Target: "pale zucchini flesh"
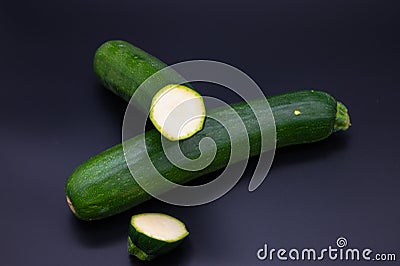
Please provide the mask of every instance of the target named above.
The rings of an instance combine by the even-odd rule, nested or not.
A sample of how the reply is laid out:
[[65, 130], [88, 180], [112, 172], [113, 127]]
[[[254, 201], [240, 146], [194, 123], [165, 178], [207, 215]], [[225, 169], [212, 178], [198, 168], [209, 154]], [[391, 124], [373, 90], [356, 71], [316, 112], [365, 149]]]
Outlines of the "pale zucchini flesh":
[[195, 91], [187, 86], [176, 84], [169, 84], [158, 91], [155, 95], [152, 100], [150, 112], [150, 119], [159, 132], [165, 137], [170, 140], [180, 140], [188, 138], [192, 136], [203, 128], [206, 113], [203, 98]]

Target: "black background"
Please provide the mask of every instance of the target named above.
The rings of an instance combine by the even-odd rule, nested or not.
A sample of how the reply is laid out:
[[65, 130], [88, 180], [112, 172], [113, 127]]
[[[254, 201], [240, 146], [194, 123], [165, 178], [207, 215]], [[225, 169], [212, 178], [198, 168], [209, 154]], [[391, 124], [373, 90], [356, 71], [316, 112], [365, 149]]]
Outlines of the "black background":
[[[155, 211], [168, 213], [184, 221], [191, 233], [187, 241], [171, 254], [154, 261], [154, 265], [342, 265], [341, 261], [301, 262], [257, 261], [256, 252], [265, 242], [276, 248], [323, 248], [334, 244], [339, 236], [346, 236], [350, 247], [370, 248], [377, 252], [394, 252], [400, 257], [399, 170], [399, 118], [400, 6], [397, 1], [287, 1], [214, 1], [103, 1], [40, 1], [1, 1], [0, 12], [1, 127], [0, 244], [0, 265], [145, 265], [126, 253], [127, 228], [130, 215], [140, 212]], [[233, 65], [249, 74], [268, 95], [306, 88], [326, 90], [349, 107], [353, 127], [347, 132], [339, 133], [320, 143], [287, 148], [278, 151], [270, 173], [263, 185], [251, 194], [247, 190], [250, 175], [244, 177], [232, 191], [219, 200], [200, 207], [177, 207], [153, 200], [130, 211], [103, 221], [90, 223], [78, 221], [69, 210], [65, 202], [64, 183], [74, 168], [89, 157], [119, 142], [125, 103], [99, 85], [93, 73], [92, 62], [94, 51], [100, 44], [109, 39], [125, 39], [170, 64], [192, 59], [213, 59]], [[229, 103], [230, 99], [222, 90], [216, 94]], [[366, 265], [361, 261], [350, 265]]]

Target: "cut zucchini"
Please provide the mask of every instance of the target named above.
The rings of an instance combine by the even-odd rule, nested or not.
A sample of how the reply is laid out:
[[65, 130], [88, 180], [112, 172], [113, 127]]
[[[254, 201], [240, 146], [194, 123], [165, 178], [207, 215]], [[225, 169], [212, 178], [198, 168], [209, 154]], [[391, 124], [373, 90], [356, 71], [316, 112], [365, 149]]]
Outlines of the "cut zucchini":
[[[204, 104], [202, 98], [198, 93], [191, 89], [189, 84], [184, 85], [175, 85], [185, 81], [182, 77], [171, 68], [166, 69], [167, 65], [161, 61], [142, 50], [124, 41], [118, 40], [113, 40], [105, 43], [98, 48], [95, 54], [93, 66], [96, 74], [100, 82], [107, 88], [127, 101], [129, 101], [136, 92], [132, 102], [146, 112], [153, 106], [154, 108], [154, 114], [150, 116], [151, 120], [155, 126], [161, 133], [165, 137], [170, 140], [179, 140], [189, 138], [203, 128], [205, 112]], [[145, 90], [138, 90], [142, 83], [160, 70], [164, 70], [162, 77], [157, 77], [157, 82]], [[154, 106], [153, 103], [158, 103]]]
[[180, 140], [188, 138], [192, 136], [203, 128], [204, 121], [206, 113], [203, 98], [195, 91], [183, 85], [175, 84], [170, 84], [158, 91], [152, 100], [150, 112], [150, 119], [159, 132], [165, 137], [170, 140]]
[[159, 213], [145, 213], [132, 216], [129, 228], [128, 247], [128, 252], [142, 260], [151, 260], [160, 255], [169, 252], [179, 244], [189, 233], [183, 223], [177, 219], [168, 215]]

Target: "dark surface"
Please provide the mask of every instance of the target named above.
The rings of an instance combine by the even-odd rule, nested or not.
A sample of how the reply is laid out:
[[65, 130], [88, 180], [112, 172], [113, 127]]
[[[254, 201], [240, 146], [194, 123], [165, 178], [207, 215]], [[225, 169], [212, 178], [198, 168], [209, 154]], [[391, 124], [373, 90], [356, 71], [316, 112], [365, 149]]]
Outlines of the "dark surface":
[[[200, 1], [195, 4], [188, 1], [73, 1], [2, 1], [0, 11], [1, 129], [0, 242], [0, 265], [145, 265], [125, 252], [129, 215], [140, 212], [155, 211], [168, 213], [184, 221], [192, 234], [186, 242], [172, 253], [156, 261], [153, 265], [287, 265], [278, 261], [257, 261], [256, 252], [265, 242], [276, 248], [322, 248], [333, 244], [339, 236], [346, 236], [350, 247], [370, 248], [377, 252], [394, 252], [400, 260], [399, 161], [400, 31], [399, 1], [254, 1]], [[219, 200], [203, 206], [186, 208], [173, 206], [153, 200], [126, 213], [103, 221], [88, 223], [76, 220], [65, 203], [64, 181], [76, 166], [91, 156], [119, 142], [125, 103], [99, 85], [92, 71], [92, 60], [95, 49], [107, 39], [126, 39], [170, 64], [191, 59], [213, 59], [232, 64], [249, 74], [269, 95], [296, 89], [310, 88], [324, 89], [349, 106], [353, 126], [348, 132], [340, 133], [322, 142], [279, 150], [267, 180], [253, 194], [247, 191], [250, 173], [229, 193]], [[295, 265], [341, 265], [345, 262], [289, 262]], [[223, 100], [230, 101], [221, 90]], [[359, 261], [350, 265], [366, 265]]]

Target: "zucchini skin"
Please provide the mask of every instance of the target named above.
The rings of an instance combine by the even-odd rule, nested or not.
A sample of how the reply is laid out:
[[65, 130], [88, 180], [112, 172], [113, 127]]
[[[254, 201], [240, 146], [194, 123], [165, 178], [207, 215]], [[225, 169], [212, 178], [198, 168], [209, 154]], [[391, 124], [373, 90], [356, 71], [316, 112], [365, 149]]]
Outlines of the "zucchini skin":
[[[112, 40], [104, 43], [97, 49], [94, 56], [93, 67], [95, 74], [102, 85], [129, 103], [132, 96], [136, 92], [134, 100], [135, 104], [146, 111], [150, 108], [153, 97], [160, 89], [170, 84], [183, 84], [188, 87], [193, 89], [189, 83], [185, 82], [184, 78], [171, 68], [167, 68], [166, 64], [155, 57], [149, 54], [137, 47], [127, 42], [120, 40]], [[164, 68], [164, 73], [158, 75], [157, 78], [152, 80], [152, 85], [144, 90], [137, 91], [140, 85], [148, 78]]]
[[130, 254], [135, 256], [142, 260], [148, 260], [146, 261], [152, 260], [157, 257], [163, 254], [167, 253], [177, 247], [184, 239], [174, 242], [170, 243], [164, 241], [153, 239], [138, 231], [131, 225], [129, 229], [128, 244], [128, 251]]
[[128, 102], [138, 87], [150, 76], [167, 66], [166, 64], [151, 55], [127, 42], [120, 40], [112, 40], [106, 42], [99, 47], [95, 53], [93, 67], [95, 73], [102, 85]]
[[[126, 163], [122, 145], [119, 144], [91, 158], [76, 168], [67, 181], [65, 189], [68, 201], [71, 209], [77, 217], [83, 220], [95, 220], [105, 218], [129, 209], [151, 198], [136, 182], [131, 175]], [[345, 107], [328, 94], [321, 91], [305, 90], [269, 97], [268, 101], [275, 119], [277, 139], [277, 147], [314, 142], [324, 139], [337, 130], [346, 130], [349, 126], [349, 117]], [[225, 167], [229, 160], [231, 143], [228, 134], [222, 125], [212, 119], [206, 119], [202, 130], [190, 138], [180, 141], [182, 151], [188, 158], [196, 158], [201, 154], [197, 146], [202, 138], [209, 137], [215, 141], [217, 148], [216, 156], [209, 166], [199, 171], [187, 171], [178, 168], [168, 161], [162, 149], [160, 132], [154, 129], [128, 140], [132, 144], [141, 142], [145, 138], [148, 154], [154, 165], [163, 176], [175, 183], [182, 184], [203, 175]], [[260, 129], [257, 121], [248, 103], [242, 102], [231, 105], [241, 118], [246, 127], [249, 139], [251, 157], [260, 153]], [[146, 156], [146, 149], [136, 149], [131, 163], [135, 166], [138, 176], [148, 176], [148, 171], [141, 162]], [[251, 105], [258, 113], [267, 112], [265, 100], [254, 100]], [[209, 112], [223, 116], [227, 108], [221, 107]], [[231, 141], [243, 142], [243, 139], [235, 139]], [[225, 119], [231, 119], [227, 112]]]

